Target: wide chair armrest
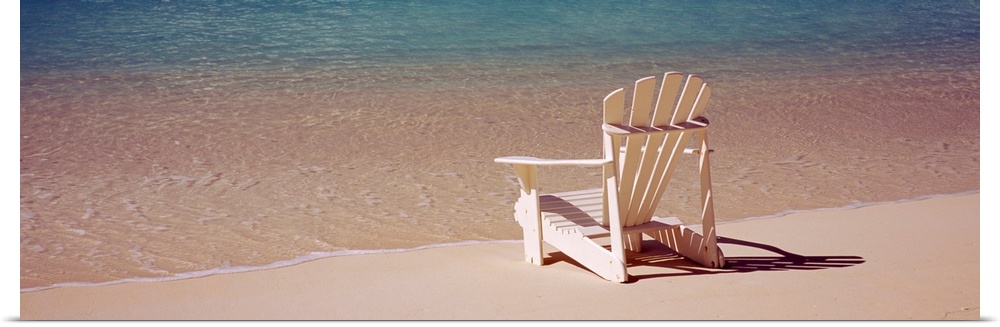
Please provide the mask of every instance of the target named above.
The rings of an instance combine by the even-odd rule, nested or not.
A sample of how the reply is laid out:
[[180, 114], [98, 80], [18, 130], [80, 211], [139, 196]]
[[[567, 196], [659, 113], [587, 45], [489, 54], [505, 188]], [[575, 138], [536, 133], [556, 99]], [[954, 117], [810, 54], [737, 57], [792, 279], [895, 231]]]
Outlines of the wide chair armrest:
[[540, 166], [571, 166], [594, 167], [601, 166], [612, 163], [613, 159], [609, 158], [597, 159], [549, 159], [521, 156], [509, 156], [496, 158], [493, 160], [498, 163], [525, 165]]

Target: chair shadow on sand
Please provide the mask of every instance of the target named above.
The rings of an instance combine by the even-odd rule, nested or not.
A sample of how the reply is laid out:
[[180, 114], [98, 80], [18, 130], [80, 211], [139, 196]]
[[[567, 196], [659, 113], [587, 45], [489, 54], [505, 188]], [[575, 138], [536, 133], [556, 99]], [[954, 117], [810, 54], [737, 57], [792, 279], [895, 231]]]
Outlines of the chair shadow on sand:
[[[683, 257], [673, 250], [654, 240], [643, 240], [643, 253], [628, 252], [630, 271], [638, 274], [630, 274], [629, 284], [643, 279], [733, 273], [744, 273], [768, 271], [812, 270], [850, 267], [864, 263], [864, 258], [859, 256], [810, 256], [793, 253], [772, 245], [719, 236], [718, 243], [749, 247], [772, 252], [774, 256], [726, 256], [726, 265], [722, 268], [706, 268], [699, 264]], [[584, 268], [571, 258], [560, 252], [551, 252], [546, 261], [546, 265], [562, 261]], [[649, 273], [650, 269], [646, 269], [642, 271], [631, 269], [641, 267], [662, 268], [671, 272], [657, 273]]]

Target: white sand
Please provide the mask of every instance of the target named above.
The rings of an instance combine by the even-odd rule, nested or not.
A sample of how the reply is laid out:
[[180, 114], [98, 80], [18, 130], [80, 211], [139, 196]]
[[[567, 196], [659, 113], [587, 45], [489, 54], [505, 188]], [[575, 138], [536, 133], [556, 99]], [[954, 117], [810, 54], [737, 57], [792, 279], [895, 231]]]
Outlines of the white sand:
[[620, 319], [624, 320], [729, 319], [980, 319], [980, 197], [979, 193], [843, 210], [818, 211], [720, 225], [720, 235], [730, 240], [721, 245], [731, 263], [729, 270], [706, 270], [652, 246], [632, 259], [638, 263], [630, 267], [631, 284], [610, 283], [564, 259], [559, 253], [550, 253], [543, 268], [521, 262], [520, 243], [448, 247], [401, 253], [329, 258], [278, 269], [167, 282], [118, 284], [113, 286], [65, 287], [21, 294], [21, 319], [362, 319]]

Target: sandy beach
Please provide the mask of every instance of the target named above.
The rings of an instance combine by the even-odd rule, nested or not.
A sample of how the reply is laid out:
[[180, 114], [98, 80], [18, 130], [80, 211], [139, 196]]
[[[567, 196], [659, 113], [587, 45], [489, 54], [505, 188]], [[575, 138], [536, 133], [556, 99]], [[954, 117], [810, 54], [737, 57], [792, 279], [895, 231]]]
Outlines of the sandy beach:
[[619, 284], [603, 281], [550, 248], [543, 268], [521, 262], [519, 242], [444, 247], [399, 253], [335, 257], [277, 269], [175, 281], [87, 287], [64, 287], [21, 294], [21, 320], [44, 320], [275, 319], [390, 320], [579, 320], [814, 320], [975, 320], [980, 318], [980, 195], [976, 193], [854, 208], [794, 213], [783, 217], [749, 220], [720, 225], [721, 243], [730, 263], [725, 270], [707, 270], [648, 242], [648, 251], [632, 256], [631, 283]]

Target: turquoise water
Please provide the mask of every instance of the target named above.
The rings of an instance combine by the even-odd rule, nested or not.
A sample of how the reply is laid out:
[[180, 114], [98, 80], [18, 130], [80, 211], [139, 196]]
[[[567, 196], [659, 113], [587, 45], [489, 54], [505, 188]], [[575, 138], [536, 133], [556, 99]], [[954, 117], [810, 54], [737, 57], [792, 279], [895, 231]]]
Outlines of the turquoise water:
[[265, 74], [276, 71], [312, 76], [364, 69], [377, 73], [412, 65], [474, 64], [479, 65], [531, 65], [538, 70], [552, 69], [552, 65], [601, 64], [628, 62], [683, 63], [707, 74], [760, 71], [764, 70], [781, 74], [851, 69], [976, 66], [979, 62], [979, 1], [475, 1], [23, 1], [21, 7], [21, 76], [76, 74], [114, 74], [148, 72], [211, 72], [236, 71]]
[[[839, 208], [979, 190], [979, 1], [143, 1], [22, 1], [20, 23], [21, 166], [20, 211], [22, 292], [68, 285], [176, 279], [284, 266], [322, 257], [513, 240], [522, 234], [509, 215], [517, 192], [510, 168], [493, 163], [491, 158], [508, 155], [548, 155], [570, 159], [598, 155], [600, 138], [594, 127], [602, 95], [642, 77], [674, 70], [698, 73], [712, 84], [713, 174], [719, 222], [823, 208]], [[678, 176], [666, 205], [679, 217], [698, 209], [694, 177]], [[570, 172], [545, 176], [576, 188], [595, 176]]]

